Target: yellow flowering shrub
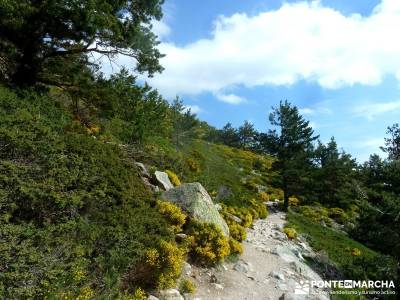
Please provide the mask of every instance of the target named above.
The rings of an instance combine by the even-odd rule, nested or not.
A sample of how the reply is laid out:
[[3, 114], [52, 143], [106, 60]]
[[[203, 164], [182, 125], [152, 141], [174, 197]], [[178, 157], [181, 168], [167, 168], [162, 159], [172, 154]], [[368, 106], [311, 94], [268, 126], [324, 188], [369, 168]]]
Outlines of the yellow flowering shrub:
[[290, 227], [285, 227], [284, 229], [284, 233], [286, 234], [289, 239], [293, 239], [297, 238], [297, 233], [295, 229]]
[[181, 185], [180, 179], [179, 178], [175, 173], [170, 170], [166, 170], [165, 172], [166, 172], [171, 182], [174, 186], [178, 186]]
[[265, 192], [260, 192], [258, 195], [259, 199], [264, 202], [268, 202], [270, 199], [269, 195]]
[[241, 243], [236, 240], [232, 238], [229, 239], [230, 252], [233, 254], [242, 254], [243, 252], [243, 247]]
[[230, 250], [229, 243], [228, 239], [223, 235], [222, 231], [213, 224], [209, 223], [205, 223], [194, 221], [191, 221], [188, 233], [192, 238], [192, 243], [190, 246], [190, 254], [192, 255], [193, 259], [197, 260], [201, 263], [208, 265], [213, 265], [221, 261], [230, 254]]
[[360, 256], [361, 254], [361, 250], [357, 248], [353, 248], [351, 251], [352, 256]]
[[148, 297], [145, 291], [140, 288], [137, 288], [133, 294], [124, 293], [124, 294], [119, 296], [118, 299], [119, 300], [147, 300], [148, 298]]
[[73, 299], [78, 300], [91, 300], [95, 296], [95, 292], [94, 291], [91, 287], [87, 286], [85, 286], [81, 288], [78, 295]]
[[333, 219], [342, 224], [348, 222], [350, 218], [349, 217], [348, 215], [343, 209], [335, 207], [336, 208], [330, 208], [328, 212], [329, 217]]
[[269, 189], [270, 195], [270, 199], [275, 200], [275, 199], [282, 200], [284, 199], [284, 191], [282, 189], [276, 188], [271, 188]]
[[99, 127], [96, 125], [90, 125], [90, 126], [86, 128], [88, 134], [93, 134], [95, 135], [99, 133], [100, 131], [100, 127]]
[[164, 217], [171, 226], [174, 232], [176, 233], [181, 231], [182, 227], [185, 223], [187, 217], [178, 206], [177, 206], [172, 203], [165, 201], [157, 200], [157, 204], [156, 205], [158, 210]]
[[140, 286], [146, 288], [152, 288], [163, 289], [170, 288], [174, 286], [181, 273], [186, 252], [185, 250], [181, 248], [174, 242], [169, 242], [164, 240], [160, 240], [157, 247], [148, 249], [145, 253], [143, 259], [130, 268], [124, 277], [124, 287], [128, 289], [133, 286]]
[[199, 172], [200, 170], [200, 166], [198, 162], [194, 159], [192, 158], [188, 158], [186, 161], [187, 164], [189, 168], [192, 172]]
[[183, 294], [193, 294], [196, 290], [196, 285], [191, 281], [187, 279], [183, 279], [180, 284], [179, 289], [180, 293]]
[[230, 220], [227, 221], [227, 222], [229, 229], [230, 234], [232, 238], [240, 242], [246, 239], [246, 231], [244, 227], [234, 221]]
[[262, 203], [259, 202], [255, 199], [251, 199], [250, 201], [252, 208], [255, 212], [256, 213], [253, 213], [254, 218], [261, 218], [263, 219], [267, 217], [268, 213], [267, 206]]
[[289, 202], [289, 206], [298, 206], [299, 204], [299, 199], [293, 196], [291, 198], [290, 196], [288, 200]]

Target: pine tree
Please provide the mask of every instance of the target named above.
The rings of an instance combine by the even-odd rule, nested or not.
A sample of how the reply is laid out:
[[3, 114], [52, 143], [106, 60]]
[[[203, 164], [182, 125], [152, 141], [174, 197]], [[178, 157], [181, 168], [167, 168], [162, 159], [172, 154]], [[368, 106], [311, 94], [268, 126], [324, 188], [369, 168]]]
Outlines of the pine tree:
[[357, 165], [355, 160], [348, 154], [343, 151], [339, 151], [335, 139], [332, 137], [330, 141], [325, 145], [320, 142], [315, 150], [314, 159], [316, 163], [316, 168], [313, 174], [313, 184], [314, 186], [312, 199], [328, 206], [337, 206], [341, 207], [346, 206], [353, 200], [352, 193], [352, 183], [355, 178], [355, 172]]
[[287, 211], [288, 205], [288, 198], [293, 195], [298, 195], [304, 192], [312, 164], [312, 160], [313, 142], [319, 137], [314, 135], [314, 131], [310, 126], [308, 121], [304, 120], [296, 107], [291, 105], [288, 101], [283, 102], [281, 101], [278, 107], [273, 108], [269, 118], [271, 125], [279, 128], [270, 130], [264, 137], [263, 143], [265, 148], [271, 154], [276, 155], [278, 160], [274, 167], [281, 172], [281, 185], [284, 192], [284, 206]]
[[250, 150], [254, 148], [256, 142], [257, 132], [254, 128], [254, 125], [249, 122], [250, 121], [245, 121], [243, 125], [239, 127], [238, 132], [240, 147], [244, 149]]
[[387, 132], [386, 133], [391, 136], [385, 138], [385, 147], [381, 147], [381, 150], [387, 153], [388, 153], [388, 158], [391, 160], [399, 160], [400, 158], [400, 127], [398, 123], [395, 124], [387, 128]]

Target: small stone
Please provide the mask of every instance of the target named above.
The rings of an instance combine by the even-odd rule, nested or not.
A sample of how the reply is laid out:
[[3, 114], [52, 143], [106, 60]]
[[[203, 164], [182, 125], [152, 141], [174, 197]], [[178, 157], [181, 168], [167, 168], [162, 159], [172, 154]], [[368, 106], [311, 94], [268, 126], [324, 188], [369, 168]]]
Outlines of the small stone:
[[160, 291], [160, 300], [184, 300], [183, 296], [180, 294], [178, 290], [174, 289], [166, 289], [168, 290], [164, 290]]
[[214, 288], [218, 290], [223, 290], [224, 288], [224, 286], [220, 284], [216, 283], [213, 283]]
[[217, 277], [213, 274], [210, 276], [210, 282], [213, 283], [217, 283], [218, 281]]
[[270, 277], [271, 276], [278, 279], [284, 281], [282, 280], [286, 280], [285, 279], [284, 275], [275, 271], [273, 271], [270, 273]]
[[226, 213], [227, 216], [235, 222], [239, 224], [243, 223], [242, 222], [242, 220], [238, 217], [232, 214], [228, 213]]
[[189, 263], [185, 262], [184, 261], [183, 269], [183, 273], [188, 276], [190, 276], [192, 272], [192, 267]]
[[234, 266], [234, 270], [239, 271], [237, 272], [247, 273], [249, 272], [251, 268], [251, 264], [248, 263], [242, 260], [239, 260]]
[[152, 295], [149, 295], [148, 300], [158, 300], [160, 299]]
[[187, 238], [187, 235], [183, 233], [179, 233], [175, 235], [177, 239], [177, 240], [181, 241]]

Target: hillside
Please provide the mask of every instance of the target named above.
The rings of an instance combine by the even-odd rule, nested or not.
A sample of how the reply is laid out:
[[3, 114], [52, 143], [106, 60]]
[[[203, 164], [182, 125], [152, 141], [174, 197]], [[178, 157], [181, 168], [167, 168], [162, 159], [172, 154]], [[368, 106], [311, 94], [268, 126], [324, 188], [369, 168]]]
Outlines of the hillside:
[[[175, 241], [174, 234], [156, 204], [156, 196], [147, 189], [140, 179], [129, 149], [120, 144], [104, 142], [99, 134], [95, 134], [75, 120], [64, 103], [49, 95], [39, 95], [33, 92], [23, 92], [18, 95], [3, 86], [0, 90], [1, 148], [1, 235], [2, 239], [1, 260], [2, 272], [0, 284], [1, 294], [7, 298], [73, 297], [77, 296], [90, 298], [94, 295], [114, 298], [123, 297], [124, 290], [131, 293], [140, 286], [147, 289], [156, 276], [163, 274], [174, 279], [176, 275], [167, 266], [139, 282], [127, 276], [143, 259], [149, 249], [161, 249], [166, 245], [179, 256], [179, 248]], [[170, 168], [181, 175], [182, 180], [203, 182], [212, 195], [222, 184], [232, 189], [232, 200], [238, 208], [255, 206], [250, 202], [257, 194], [253, 187], [239, 183], [244, 178], [266, 184], [259, 176], [252, 173], [254, 163], [260, 172], [267, 173], [270, 160], [251, 153], [194, 140], [190, 147], [178, 151], [167, 145], [150, 143], [145, 150], [146, 157], [137, 157], [159, 169]], [[240, 213], [252, 217], [246, 208]]]
[[[386, 68], [386, 61], [374, 57], [382, 51], [368, 51], [383, 44], [364, 37], [371, 33], [390, 30], [386, 17], [393, 17], [394, 0], [384, 0], [367, 16], [334, 10], [319, 1], [284, 3], [249, 13], [241, 9], [239, 14], [234, 0], [222, 5], [206, 5], [198, 1], [176, 1], [177, 11], [184, 4], [189, 7], [180, 11], [184, 26], [174, 38], [162, 17], [164, 9], [172, 20], [174, 8], [163, 0], [101, 0], [73, 1], [1, 0], [0, 5], [0, 299], [101, 300], [258, 300], [397, 299], [400, 291], [400, 125], [393, 114], [400, 106], [395, 102], [367, 102], [372, 94], [389, 101], [388, 89], [400, 78], [396, 69]], [[327, 24], [338, 17], [343, 29], [354, 27], [334, 51], [337, 36]], [[202, 9], [191, 9], [201, 5], [218, 17], [204, 38], [199, 35], [206, 28], [201, 17]], [[330, 51], [306, 51], [312, 63], [303, 69], [304, 55], [297, 59], [298, 49], [318, 50], [318, 41]], [[366, 158], [367, 147], [381, 151], [361, 163], [347, 151]], [[354, 71], [365, 65], [372, 66], [374, 80], [366, 80], [363, 72]], [[276, 23], [290, 31], [297, 30], [296, 37], [269, 26]], [[372, 61], [359, 51], [375, 53]], [[192, 27], [192, 21], [203, 25], [200, 31]], [[358, 47], [366, 41], [374, 43], [373, 47]], [[338, 142], [348, 141], [345, 151]], [[301, 46], [289, 47], [292, 39]], [[221, 14], [221, 9], [229, 9], [228, 15]], [[375, 118], [388, 114], [393, 118]], [[228, 122], [219, 128], [212, 125]], [[185, 42], [176, 40], [181, 34]]]
[[[108, 135], [104, 139], [102, 128], [89, 128], [76, 119], [59, 93], [41, 94], [31, 91], [14, 92], [2, 86], [0, 90], [1, 218], [1, 262], [0, 293], [6, 298], [20, 299], [24, 298], [105, 299], [142, 299], [144, 292], [175, 286], [185, 259], [202, 267], [221, 262], [230, 254], [232, 260], [243, 251], [239, 243], [246, 238], [245, 227], [250, 227], [255, 219], [266, 217], [265, 204], [270, 200], [283, 200], [283, 191], [273, 187], [280, 175], [271, 168], [275, 158], [223, 145], [214, 144], [198, 138], [190, 139], [178, 144], [162, 137], [149, 139], [143, 146], [119, 143], [118, 138]], [[374, 279], [389, 275], [388, 270], [395, 276], [394, 263], [332, 228], [325, 229], [308, 214], [298, 215], [306, 206], [299, 206], [298, 200], [292, 198], [293, 213], [289, 215], [289, 226], [304, 234], [316, 251], [323, 251], [331, 259], [329, 263], [317, 260], [311, 263], [321, 272], [321, 263], [328, 264], [331, 273], [320, 273], [328, 278], [340, 278], [348, 276], [367, 276]], [[168, 170], [172, 182], [200, 182], [210, 194], [229, 227], [231, 238], [227, 241], [214, 226], [208, 227], [192, 221], [178, 208], [159, 201], [161, 193], [153, 193], [142, 181], [136, 162], [143, 162], [150, 172]], [[188, 235], [190, 239], [176, 240], [176, 233]], [[383, 268], [375, 264], [383, 259], [387, 262]], [[360, 258], [354, 256], [353, 249], [358, 249]], [[149, 263], [149, 259], [157, 259], [157, 264]], [[325, 220], [335, 223], [327, 214]], [[162, 255], [168, 259], [159, 260]]]

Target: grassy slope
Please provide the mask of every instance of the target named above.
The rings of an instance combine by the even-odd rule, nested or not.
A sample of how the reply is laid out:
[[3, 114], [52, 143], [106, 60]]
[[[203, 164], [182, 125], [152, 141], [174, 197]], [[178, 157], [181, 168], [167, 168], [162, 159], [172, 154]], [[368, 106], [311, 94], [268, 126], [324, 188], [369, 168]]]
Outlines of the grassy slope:
[[[327, 255], [330, 262], [342, 273], [338, 276], [345, 279], [364, 280], [368, 279], [373, 280], [393, 280], [396, 276], [396, 263], [394, 259], [374, 251], [344, 234], [333, 229], [321, 226], [319, 223], [315, 223], [301, 214], [290, 212], [288, 215], [288, 225], [294, 228], [301, 233], [305, 235], [313, 249], [317, 251], [321, 251]], [[362, 252], [359, 256], [352, 255], [352, 251], [355, 247]], [[337, 274], [333, 277], [337, 279]], [[331, 276], [327, 273], [327, 277]]]
[[[211, 194], [216, 193], [221, 186], [229, 187], [233, 193], [232, 197], [224, 200], [228, 204], [241, 206], [245, 204], [240, 199], [256, 198], [258, 193], [255, 185], [270, 186], [275, 176], [270, 169], [273, 159], [272, 157], [258, 155], [251, 152], [233, 148], [227, 146], [214, 144], [201, 140], [188, 141], [183, 145], [177, 148], [164, 140], [157, 140], [152, 142], [147, 151], [143, 153], [141, 159], [151, 165], [157, 166], [161, 169], [170, 169], [179, 175], [183, 182], [200, 182]], [[190, 162], [194, 161], [197, 166], [196, 170], [190, 168]]]

